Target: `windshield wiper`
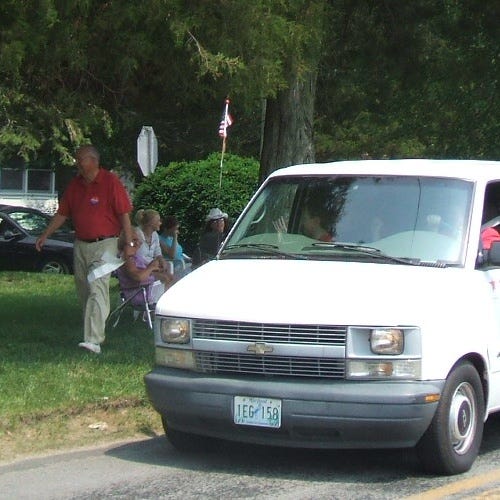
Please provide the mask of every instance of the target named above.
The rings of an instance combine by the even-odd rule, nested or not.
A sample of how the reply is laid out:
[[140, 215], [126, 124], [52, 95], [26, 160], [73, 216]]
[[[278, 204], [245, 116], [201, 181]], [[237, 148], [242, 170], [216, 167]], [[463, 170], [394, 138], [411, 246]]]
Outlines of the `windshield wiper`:
[[[229, 256], [232, 250], [255, 250], [259, 253], [263, 252], [267, 254], [274, 255], [282, 257], [290, 258], [307, 259], [307, 257], [299, 255], [281, 251], [277, 245], [262, 243], [243, 243], [239, 244], [233, 244], [225, 246], [220, 256]], [[249, 252], [244, 252], [245, 256], [249, 254]]]
[[331, 241], [333, 242], [318, 242], [312, 243], [311, 247], [304, 248], [303, 250], [318, 249], [324, 249], [333, 248], [350, 251], [392, 262], [408, 265], [414, 265], [416, 266], [421, 265], [421, 260], [413, 258], [397, 257], [386, 254], [377, 248], [353, 243], [337, 242]]
[[[379, 260], [406, 265], [443, 268], [448, 267], [448, 263], [442, 261], [428, 262], [417, 258], [392, 256], [383, 252], [377, 248], [353, 243], [341, 242], [313, 242], [311, 246], [302, 248], [302, 251], [330, 249], [334, 248], [372, 257]], [[281, 251], [277, 245], [262, 243], [242, 243], [225, 246], [220, 256], [228, 258], [234, 255], [257, 255], [261, 253], [278, 256], [284, 258], [307, 260], [311, 260], [311, 255], [285, 252]], [[238, 250], [254, 250], [257, 252], [238, 252]]]

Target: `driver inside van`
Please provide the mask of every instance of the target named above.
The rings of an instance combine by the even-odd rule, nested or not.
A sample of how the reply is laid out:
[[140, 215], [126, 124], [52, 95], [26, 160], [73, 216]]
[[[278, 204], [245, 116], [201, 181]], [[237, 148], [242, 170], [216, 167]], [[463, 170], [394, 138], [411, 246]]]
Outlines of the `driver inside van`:
[[320, 203], [316, 203], [312, 202], [306, 207], [303, 214], [301, 228], [304, 235], [325, 242], [330, 242], [334, 239], [332, 231], [329, 228], [329, 218], [326, 211]]
[[[330, 242], [334, 240], [333, 232], [327, 228], [329, 224], [326, 212], [318, 204], [314, 205], [310, 205], [305, 208], [302, 217], [300, 227], [300, 232], [306, 236], [324, 242]], [[288, 232], [288, 225], [283, 216], [280, 216], [278, 219], [273, 221], [274, 228], [279, 235], [284, 234]]]

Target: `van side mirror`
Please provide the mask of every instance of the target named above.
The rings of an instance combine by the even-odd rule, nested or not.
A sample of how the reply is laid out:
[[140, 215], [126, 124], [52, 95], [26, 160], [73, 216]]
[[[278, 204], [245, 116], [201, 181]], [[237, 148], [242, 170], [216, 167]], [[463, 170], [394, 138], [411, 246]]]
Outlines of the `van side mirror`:
[[490, 249], [488, 253], [488, 264], [492, 266], [499, 267], [500, 267], [500, 241], [496, 241], [498, 242], [493, 242]]

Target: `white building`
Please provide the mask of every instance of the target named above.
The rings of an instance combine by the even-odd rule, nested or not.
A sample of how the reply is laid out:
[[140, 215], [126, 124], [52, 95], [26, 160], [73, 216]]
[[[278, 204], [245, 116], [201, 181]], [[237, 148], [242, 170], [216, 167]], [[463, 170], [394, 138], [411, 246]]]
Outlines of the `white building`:
[[55, 187], [55, 172], [51, 170], [32, 168], [16, 168], [0, 167], [0, 204], [5, 204], [37, 208], [47, 213], [52, 214], [57, 210], [58, 204], [58, 194]]

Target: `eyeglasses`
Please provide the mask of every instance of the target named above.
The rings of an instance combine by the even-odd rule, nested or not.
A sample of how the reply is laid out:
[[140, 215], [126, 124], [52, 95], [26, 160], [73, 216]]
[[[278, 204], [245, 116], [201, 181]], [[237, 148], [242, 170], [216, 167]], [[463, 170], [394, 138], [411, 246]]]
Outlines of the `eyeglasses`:
[[78, 156], [74, 158], [74, 162], [78, 164], [79, 163], [80, 163], [87, 158], [95, 158], [92, 155], [86, 154], [82, 156]]

